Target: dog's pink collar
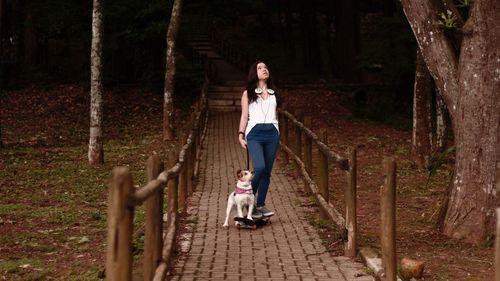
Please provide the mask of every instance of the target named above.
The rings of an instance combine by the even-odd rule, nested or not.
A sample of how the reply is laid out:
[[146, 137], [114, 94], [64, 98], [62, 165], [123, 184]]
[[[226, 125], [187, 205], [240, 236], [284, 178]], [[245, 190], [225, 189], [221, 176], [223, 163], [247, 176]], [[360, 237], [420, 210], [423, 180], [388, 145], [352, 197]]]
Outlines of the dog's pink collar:
[[234, 192], [236, 193], [234, 194], [251, 194], [253, 193], [252, 189], [247, 189], [239, 188], [237, 185]]

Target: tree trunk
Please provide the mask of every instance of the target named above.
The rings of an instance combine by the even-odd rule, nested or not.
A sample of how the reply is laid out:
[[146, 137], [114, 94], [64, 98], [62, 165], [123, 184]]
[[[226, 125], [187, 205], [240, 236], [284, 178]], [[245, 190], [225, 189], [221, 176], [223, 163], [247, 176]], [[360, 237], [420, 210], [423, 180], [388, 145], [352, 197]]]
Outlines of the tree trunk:
[[35, 63], [36, 40], [35, 40], [33, 23], [32, 14], [32, 6], [31, 1], [26, 1], [24, 9], [25, 9], [25, 14], [23, 34], [23, 65], [24, 65], [23, 69], [29, 69], [33, 67]]
[[478, 243], [494, 231], [495, 214], [494, 209], [498, 204], [498, 198], [494, 189], [496, 163], [500, 160], [500, 138], [499, 134], [500, 118], [500, 61], [498, 49], [500, 42], [500, 20], [497, 16], [500, 12], [500, 3], [496, 0], [474, 1], [471, 16], [464, 27], [465, 33], [461, 50], [459, 78], [460, 86], [458, 108], [454, 123], [457, 154], [456, 163], [455, 187], [452, 191], [444, 226], [444, 233], [456, 238], [464, 237]]
[[3, 62], [4, 56], [3, 40], [4, 32], [3, 33], [4, 25], [3, 23], [4, 19], [4, 0], [0, 0], [0, 148], [3, 148], [2, 127], [2, 119], [3, 119], [1, 114], [3, 105], [2, 102], [3, 90], [2, 92], [6, 68], [5, 70], [6, 67], [4, 61]]
[[291, 58], [296, 58], [295, 45], [293, 30], [292, 25], [292, 19], [291, 4], [291, 0], [287, 0], [286, 2], [285, 0], [285, 12], [286, 32], [286, 37], [289, 54]]
[[173, 6], [167, 34], [166, 62], [165, 71], [164, 93], [163, 134], [163, 140], [172, 140], [174, 137], [172, 122], [173, 108], [173, 99], [175, 72], [175, 45], [179, 27], [182, 3], [182, 0], [175, 0]]
[[310, 56], [311, 52], [309, 50], [310, 44], [309, 46], [308, 27], [307, 20], [308, 14], [307, 16], [306, 10], [307, 4], [303, 3], [302, 4], [300, 15], [301, 23], [300, 22], [301, 32], [301, 42], [303, 58], [303, 66], [305, 67], [309, 67], [312, 65]]
[[431, 138], [432, 134], [431, 111], [432, 79], [426, 65], [420, 52], [417, 49], [416, 62], [416, 68], [414, 90], [413, 119], [412, 155], [415, 163], [421, 168], [425, 168], [428, 164], [431, 154]]
[[308, 21], [309, 37], [308, 43], [310, 46], [309, 50], [311, 53], [310, 57], [312, 58], [312, 62], [315, 68], [317, 73], [320, 74], [323, 72], [322, 69], [321, 43], [321, 42], [318, 30], [319, 29], [317, 15], [318, 17], [317, 9], [317, 5], [315, 5], [310, 7], [309, 17]]
[[456, 155], [454, 179], [442, 231], [449, 236], [478, 244], [488, 235], [494, 232], [494, 207], [499, 201], [494, 190], [495, 168], [500, 156], [499, 126], [500, 122], [500, 96], [497, 91], [500, 87], [500, 59], [498, 59], [498, 45], [500, 45], [500, 19], [496, 15], [500, 14], [500, 3], [496, 0], [482, 0], [474, 1], [470, 16], [463, 28], [464, 35], [459, 61], [455, 55], [451, 44], [442, 31], [435, 25], [433, 20], [440, 11], [433, 6], [430, 0], [422, 1], [402, 0], [401, 3], [415, 35], [421, 52], [450, 112], [455, 135]]
[[384, 16], [388, 17], [392, 17], [394, 15], [396, 8], [396, 1], [394, 0], [384, 0]]
[[89, 160], [89, 164], [94, 165], [104, 163], [102, 124], [103, 103], [102, 94], [103, 90], [102, 81], [102, 46], [103, 24], [102, 0], [93, 0], [92, 44], [91, 49], [91, 86], [90, 93], [91, 97], [90, 114], [90, 134], [88, 156]]
[[357, 69], [357, 58], [360, 48], [360, 23], [358, 9], [358, 0], [338, 0], [335, 9], [335, 33], [334, 44], [336, 57], [334, 67], [334, 75], [348, 82], [354, 82], [358, 80], [360, 75]]
[[334, 37], [333, 31], [334, 29], [332, 25], [333, 25], [333, 12], [334, 10], [330, 1], [327, 6], [328, 7], [324, 7], [328, 10], [325, 12], [326, 20], [326, 31], [327, 49], [329, 66], [328, 69], [331, 70], [333, 69], [335, 62], [335, 57], [333, 41]]
[[447, 144], [446, 141], [446, 137], [449, 131], [448, 127], [447, 109], [441, 96], [440, 95], [439, 91], [436, 91], [435, 100], [436, 105], [435, 110], [436, 118], [435, 135], [433, 139], [432, 151], [439, 153], [445, 150]]

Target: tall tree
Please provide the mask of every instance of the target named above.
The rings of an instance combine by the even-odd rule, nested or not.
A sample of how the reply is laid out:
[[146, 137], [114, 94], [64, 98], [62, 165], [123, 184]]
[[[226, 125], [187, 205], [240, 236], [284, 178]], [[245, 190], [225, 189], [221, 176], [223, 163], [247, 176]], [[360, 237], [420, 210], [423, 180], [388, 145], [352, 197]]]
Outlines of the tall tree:
[[360, 50], [360, 25], [358, 4], [358, 0], [339, 0], [335, 2], [334, 12], [335, 14], [335, 28], [334, 45], [335, 63], [333, 66], [333, 71], [336, 76], [347, 81], [357, 81], [359, 77], [356, 60]]
[[432, 131], [431, 115], [432, 79], [421, 53], [417, 49], [414, 91], [413, 116], [412, 154], [414, 161], [420, 168], [426, 167], [430, 159], [431, 153]]
[[433, 138], [432, 148], [431, 150], [435, 152], [441, 152], [445, 150], [446, 146], [446, 135], [450, 132], [449, 125], [448, 111], [444, 103], [442, 98], [437, 90], [435, 97], [435, 130]]
[[414, 33], [427, 66], [437, 85], [450, 114], [455, 137], [456, 154], [455, 173], [452, 187], [443, 224], [443, 232], [452, 237], [476, 243], [480, 242], [494, 230], [494, 208], [499, 201], [494, 190], [495, 170], [500, 155], [500, 138], [499, 133], [500, 113], [500, 59], [499, 55], [500, 35], [500, 3], [496, 0], [477, 0], [473, 2], [469, 18], [465, 21], [459, 57], [457, 56], [452, 41], [436, 23], [438, 14], [447, 12], [440, 9], [433, 0], [414, 1], [410, 0], [401, 0], [403, 9]]
[[175, 52], [176, 40], [179, 28], [182, 4], [182, 0], [175, 0], [172, 9], [172, 11], [166, 39], [167, 43], [166, 52], [165, 79], [164, 85], [163, 128], [163, 140], [172, 140], [174, 137], [174, 133], [172, 124], [173, 106], [173, 96], [176, 67], [175, 64]]
[[[4, 0], [0, 0], [0, 64], [1, 64], [5, 63], [3, 62], [4, 56], [4, 50], [3, 46], [4, 42], [3, 38], [4, 34], [3, 30], [4, 26], [3, 22], [4, 20]], [[1, 69], [5, 66], [1, 65], [0, 65], [0, 118], [0, 148], [4, 147], [3, 146], [2, 129], [2, 114], [1, 116], [2, 108], [2, 101], [4, 77], [1, 76], [5, 75], [4, 73], [5, 69]]]
[[288, 55], [293, 58], [297, 57], [296, 56], [296, 55], [293, 30], [292, 25], [292, 21], [293, 19], [291, 5], [291, 0], [284, 1], [285, 24], [285, 28], [286, 32], [285, 33], [287, 50], [289, 53]]
[[320, 46], [321, 43], [319, 38], [317, 16], [316, 8], [317, 6], [317, 1], [313, 1], [308, 3], [301, 1], [300, 8], [302, 46], [303, 52], [303, 65], [308, 67], [318, 73], [322, 73], [322, 64]]
[[24, 69], [29, 69], [35, 65], [36, 41], [34, 31], [33, 15], [32, 13], [33, 5], [32, 1], [21, 1], [24, 6], [24, 22], [22, 39], [23, 43], [23, 59]]
[[103, 91], [102, 78], [103, 74], [102, 49], [103, 21], [102, 0], [93, 0], [92, 34], [91, 53], [91, 86], [90, 93], [91, 97], [90, 112], [90, 134], [88, 156], [90, 165], [103, 164], [104, 162], [102, 123], [103, 117], [103, 102], [102, 95]]

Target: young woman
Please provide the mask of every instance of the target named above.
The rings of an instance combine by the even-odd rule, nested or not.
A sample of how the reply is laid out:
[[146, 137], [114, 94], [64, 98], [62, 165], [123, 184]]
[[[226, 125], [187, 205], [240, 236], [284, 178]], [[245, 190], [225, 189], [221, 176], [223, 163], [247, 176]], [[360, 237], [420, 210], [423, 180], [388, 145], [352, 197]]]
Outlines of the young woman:
[[242, 108], [238, 136], [240, 144], [244, 149], [248, 149], [250, 157], [252, 160], [254, 171], [254, 176], [252, 182], [253, 193], [257, 194], [256, 207], [253, 212], [252, 217], [256, 219], [266, 216], [273, 216], [274, 212], [265, 207], [265, 202], [270, 182], [270, 177], [277, 150], [279, 143], [279, 132], [277, 114], [277, 107], [279, 103], [278, 93], [275, 89], [268, 69], [265, 63], [261, 61], [258, 61], [250, 67], [246, 90], [242, 93], [241, 104]]

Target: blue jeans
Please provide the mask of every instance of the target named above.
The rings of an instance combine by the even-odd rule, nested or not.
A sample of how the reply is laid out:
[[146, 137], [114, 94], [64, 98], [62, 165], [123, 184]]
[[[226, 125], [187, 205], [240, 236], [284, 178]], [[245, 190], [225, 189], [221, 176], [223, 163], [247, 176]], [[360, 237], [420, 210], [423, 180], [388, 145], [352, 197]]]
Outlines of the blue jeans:
[[257, 207], [265, 206], [265, 201], [270, 182], [270, 177], [278, 146], [279, 144], [279, 134], [276, 128], [273, 124], [265, 123], [267, 124], [258, 124], [253, 127], [246, 137], [247, 141], [247, 148], [253, 163], [254, 171], [254, 176], [252, 182], [253, 193], [257, 195]]

